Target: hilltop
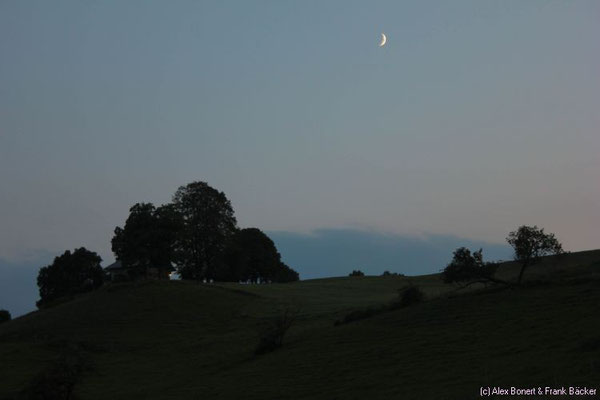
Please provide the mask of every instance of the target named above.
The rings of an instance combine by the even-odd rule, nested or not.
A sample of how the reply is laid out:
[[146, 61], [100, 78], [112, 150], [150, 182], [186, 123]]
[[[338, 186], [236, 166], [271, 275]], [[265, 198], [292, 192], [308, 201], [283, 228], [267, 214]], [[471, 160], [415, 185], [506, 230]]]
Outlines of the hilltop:
[[[478, 398], [480, 386], [592, 386], [600, 381], [600, 317], [596, 311], [600, 300], [600, 250], [549, 257], [526, 273], [528, 281], [523, 287], [486, 289], [473, 288], [467, 292], [456, 291], [456, 287], [443, 284], [438, 275], [335, 278], [266, 285], [215, 284], [209, 285], [178, 281], [113, 284], [47, 309], [41, 310], [0, 325], [0, 399], [24, 398], [19, 394], [60, 359], [76, 359], [81, 371], [73, 392], [78, 399], [180, 399], [195, 398], [251, 399]], [[397, 290], [410, 284], [419, 286], [427, 294], [427, 302], [338, 326], [333, 322], [354, 310], [388, 303], [398, 296]], [[282, 348], [260, 356], [253, 355], [261, 328], [286, 306], [298, 310], [298, 320], [287, 335]], [[512, 263], [503, 263], [497, 273], [506, 279], [514, 276], [519, 267]]]

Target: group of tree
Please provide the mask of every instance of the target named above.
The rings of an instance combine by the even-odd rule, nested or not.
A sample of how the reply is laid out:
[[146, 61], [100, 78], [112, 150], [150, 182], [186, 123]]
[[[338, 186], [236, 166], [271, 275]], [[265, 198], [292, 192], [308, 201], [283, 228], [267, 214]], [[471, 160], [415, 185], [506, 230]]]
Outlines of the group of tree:
[[272, 240], [257, 228], [239, 229], [231, 203], [223, 192], [218, 191], [204, 182], [194, 182], [179, 188], [173, 196], [172, 203], [158, 207], [148, 203], [138, 203], [133, 206], [123, 228], [116, 227], [112, 241], [112, 249], [116, 257], [124, 267], [140, 276], [149, 268], [169, 268], [174, 264], [182, 279], [194, 280], [284, 282], [295, 281], [299, 279], [298, 273], [283, 263]]
[[[132, 206], [123, 227], [116, 227], [111, 242], [113, 252], [132, 279], [144, 276], [149, 268], [172, 269], [174, 265], [182, 279], [229, 281], [293, 282], [299, 280], [299, 274], [281, 261], [281, 257], [271, 239], [257, 228], [238, 229], [232, 205], [224, 193], [213, 188], [204, 182], [194, 182], [179, 188], [174, 195], [172, 203], [156, 207], [150, 203], [138, 203]], [[53, 263], [40, 269], [37, 280], [40, 296], [38, 307], [47, 304], [59, 298], [95, 289], [103, 284], [104, 276], [100, 256], [82, 247], [65, 253], [54, 259]]]
[[[506, 239], [513, 249], [515, 261], [519, 263], [520, 267], [517, 284], [522, 283], [523, 275], [527, 268], [539, 262], [543, 256], [563, 254], [562, 246], [553, 233], [546, 233], [536, 226], [523, 226], [519, 227], [516, 231], [511, 231]], [[447, 283], [455, 283], [466, 286], [476, 283], [491, 283], [509, 285], [513, 283], [494, 277], [498, 267], [498, 263], [484, 262], [481, 249], [472, 253], [469, 249], [462, 247], [454, 251], [452, 261], [446, 266], [442, 273], [442, 279]]]
[[[179, 188], [173, 197], [172, 203], [158, 207], [150, 203], [138, 203], [133, 206], [123, 228], [116, 227], [111, 243], [116, 257], [131, 273], [132, 277], [143, 276], [148, 268], [171, 268], [174, 264], [182, 279], [229, 281], [291, 282], [299, 279], [298, 273], [283, 263], [273, 241], [257, 228], [238, 229], [231, 203], [223, 192], [218, 191], [204, 182], [194, 182]], [[97, 254], [82, 247], [56, 257], [51, 265], [41, 268], [37, 280], [41, 298], [37, 305], [42, 305], [62, 297], [95, 289], [102, 284], [104, 273], [100, 265], [101, 259]], [[562, 246], [554, 235], [536, 227], [522, 226], [507, 236], [508, 243], [513, 247], [515, 259], [521, 266], [517, 282], [521, 283], [525, 269], [538, 262], [543, 256], [563, 253]], [[468, 285], [476, 282], [509, 284], [495, 277], [497, 264], [484, 262], [481, 249], [472, 253], [469, 249], [462, 247], [454, 252], [452, 260], [442, 272], [444, 282]], [[361, 270], [355, 270], [348, 276], [365, 276]]]

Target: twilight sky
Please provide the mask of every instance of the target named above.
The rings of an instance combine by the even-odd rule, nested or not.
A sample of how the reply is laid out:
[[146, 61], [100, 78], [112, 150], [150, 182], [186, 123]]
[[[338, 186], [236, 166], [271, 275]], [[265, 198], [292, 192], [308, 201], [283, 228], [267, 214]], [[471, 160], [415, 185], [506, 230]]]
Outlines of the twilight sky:
[[[178, 186], [199, 179], [226, 193], [232, 202], [241, 227], [255, 226], [288, 239], [323, 229], [417, 237], [440, 235], [500, 245], [509, 231], [523, 224], [542, 226], [555, 233], [569, 251], [600, 248], [600, 2], [596, 1], [264, 1], [0, 1], [0, 258], [10, 263], [29, 262], [37, 254], [53, 254], [84, 245], [111, 262], [110, 241], [114, 227], [122, 224], [133, 202], [167, 203]], [[382, 31], [389, 37], [385, 48], [377, 47]]]

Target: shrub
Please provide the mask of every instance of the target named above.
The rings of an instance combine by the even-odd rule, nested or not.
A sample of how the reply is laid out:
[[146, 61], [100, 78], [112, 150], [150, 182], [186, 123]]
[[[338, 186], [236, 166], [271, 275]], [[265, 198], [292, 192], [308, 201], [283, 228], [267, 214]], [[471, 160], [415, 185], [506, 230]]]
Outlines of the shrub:
[[73, 393], [74, 385], [78, 382], [83, 371], [83, 360], [79, 353], [77, 352], [71, 354], [62, 354], [60, 358], [35, 378], [26, 392], [28, 400], [67, 400], [74, 399]]
[[369, 318], [373, 316], [381, 313], [387, 310], [387, 307], [383, 306], [378, 307], [371, 307], [361, 310], [355, 310], [345, 315], [343, 319], [335, 321], [335, 326], [352, 322], [363, 319]]
[[391, 272], [387, 270], [383, 272], [382, 276], [395, 276], [404, 277], [405, 275], [401, 273]]
[[399, 290], [399, 299], [391, 304], [391, 308], [394, 309], [407, 307], [421, 302], [425, 299], [425, 295], [419, 287], [412, 285], [405, 288]]
[[298, 310], [293, 310], [289, 307], [287, 307], [277, 316], [276, 316], [262, 332], [259, 339], [259, 342], [255, 350], [255, 354], [258, 355], [268, 353], [274, 351], [282, 346], [284, 337], [287, 332], [296, 321], [298, 314]]
[[6, 310], [2, 309], [0, 309], [0, 323], [6, 322], [11, 320], [12, 318], [10, 312]]
[[364, 276], [364, 273], [362, 271], [358, 270], [354, 270], [348, 275], [351, 277], [360, 277]]

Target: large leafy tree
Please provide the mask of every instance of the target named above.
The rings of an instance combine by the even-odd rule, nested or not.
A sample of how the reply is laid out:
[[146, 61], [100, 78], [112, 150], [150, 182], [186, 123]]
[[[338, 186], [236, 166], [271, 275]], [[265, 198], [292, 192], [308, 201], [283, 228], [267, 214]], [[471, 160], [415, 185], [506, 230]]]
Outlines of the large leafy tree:
[[37, 281], [39, 287], [40, 299], [37, 304], [39, 306], [46, 304], [51, 301], [61, 297], [92, 290], [102, 285], [103, 281], [103, 271], [100, 265], [102, 258], [97, 254], [82, 247], [72, 252], [68, 250], [60, 256], [54, 259], [53, 263], [40, 269], [38, 276]]
[[514, 259], [520, 263], [521, 267], [518, 279], [519, 284], [522, 280], [523, 274], [528, 267], [537, 263], [543, 256], [550, 255], [561, 254], [564, 252], [562, 246], [553, 233], [546, 233], [541, 229], [536, 226], [527, 226], [523, 225], [515, 231], [510, 232], [506, 240], [514, 248]]
[[125, 223], [124, 228], [116, 227], [112, 241], [112, 249], [117, 259], [136, 276], [142, 275], [149, 267], [162, 268], [170, 268], [173, 259], [175, 240], [181, 225], [181, 219], [172, 205], [165, 205], [157, 208], [151, 203], [138, 203], [130, 208], [130, 214]]
[[286, 282], [291, 281], [298, 280], [298, 274], [283, 263], [274, 243], [270, 238], [259, 229], [255, 228], [247, 228], [238, 231], [232, 236], [224, 253], [222, 263], [220, 263], [216, 276], [218, 280], [229, 281], [249, 280], [255, 282], [259, 280], [264, 281]]
[[287, 265], [285, 263], [281, 262], [275, 274], [274, 281], [279, 283], [294, 282], [299, 280], [299, 273]]
[[214, 278], [218, 261], [222, 254], [229, 239], [237, 230], [237, 222], [230, 202], [224, 193], [213, 188], [204, 182], [193, 182], [179, 188], [173, 196], [173, 206], [176, 212], [181, 216], [182, 224], [178, 237], [176, 247], [176, 260], [180, 276], [184, 279], [193, 279]]

